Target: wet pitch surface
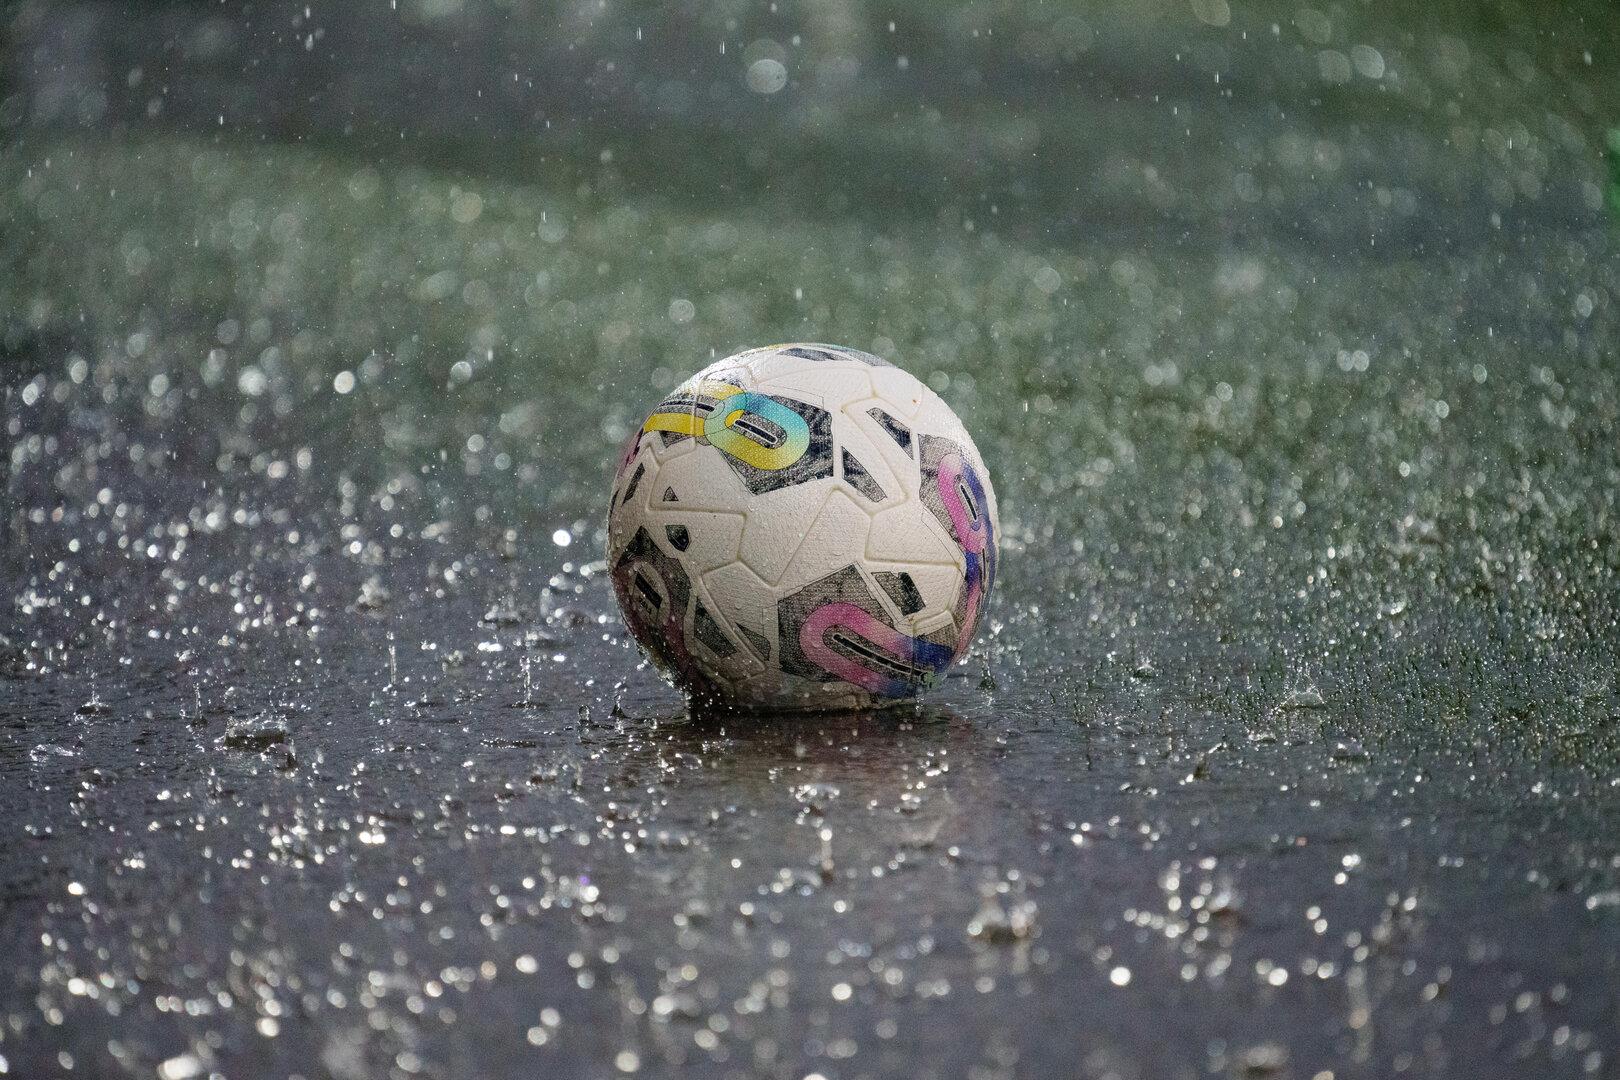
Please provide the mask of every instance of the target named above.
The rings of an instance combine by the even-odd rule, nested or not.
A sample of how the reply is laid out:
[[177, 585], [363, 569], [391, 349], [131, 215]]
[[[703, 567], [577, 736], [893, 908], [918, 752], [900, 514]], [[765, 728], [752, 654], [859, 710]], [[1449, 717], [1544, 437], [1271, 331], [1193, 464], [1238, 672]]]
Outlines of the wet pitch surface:
[[[965, 667], [916, 711], [806, 719], [689, 717], [633, 652], [603, 575], [552, 542], [470, 520], [415, 523], [399, 538], [365, 510], [340, 527], [315, 482], [249, 484], [174, 508], [175, 479], [154, 486], [119, 463], [97, 477], [115, 497], [13, 519], [16, 636], [8, 636], [3, 756], [4, 1040], [11, 1075], [598, 1075], [685, 1070], [696, 1075], [1391, 1075], [1606, 1075], [1615, 1059], [1619, 879], [1613, 565], [1613, 549], [1545, 537], [1536, 564], [1555, 591], [1473, 562], [1490, 542], [1390, 522], [1361, 551], [1258, 554], [1251, 542], [1227, 562], [1147, 541], [1098, 555], [1016, 543], [981, 668]], [[24, 505], [46, 510], [46, 491], [23, 489]]]
[[[1071, 185], [1067, 153], [1004, 159], [889, 216], [834, 167], [799, 182], [752, 161], [759, 189], [732, 206], [647, 188], [659, 167], [619, 136], [555, 151], [534, 176], [188, 133], [34, 134], [0, 153], [6, 469], [0, 579], [0, 1076], [308, 1077], [1303, 1077], [1620, 1076], [1620, 272], [1593, 120], [1607, 91], [1570, 56], [1418, 30], [1368, 50], [1316, 11], [1268, 54], [1228, 11], [1222, 83], [1186, 78], [1180, 53], [1143, 69], [1164, 98], [1073, 89], [1102, 135]], [[691, 716], [634, 651], [597, 561], [612, 452], [630, 419], [714, 351], [784, 339], [834, 340], [895, 355], [961, 410], [994, 473], [1007, 534], [997, 592], [975, 657], [914, 709], [808, 718]], [[1012, 110], [1062, 148], [1076, 105]], [[882, 166], [936, 184], [925, 139]], [[940, 145], [1007, 130], [995, 114], [959, 117]], [[842, 151], [858, 162], [889, 129], [850, 121]], [[1186, 144], [1128, 141], [1148, 119]], [[1204, 34], [1227, 5], [1198, 3]]]

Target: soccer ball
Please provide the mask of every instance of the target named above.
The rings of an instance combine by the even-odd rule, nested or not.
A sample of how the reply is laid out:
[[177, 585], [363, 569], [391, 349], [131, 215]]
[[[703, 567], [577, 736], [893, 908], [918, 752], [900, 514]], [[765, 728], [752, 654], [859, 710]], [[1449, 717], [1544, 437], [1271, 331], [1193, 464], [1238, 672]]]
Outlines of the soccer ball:
[[655, 663], [683, 689], [705, 701], [759, 708], [856, 709], [910, 697], [966, 653], [995, 579], [999, 525], [990, 477], [973, 442], [952, 409], [913, 376], [874, 354], [815, 343], [750, 349], [708, 366], [671, 393], [627, 440], [614, 481], [608, 523], [607, 563], [628, 627]]

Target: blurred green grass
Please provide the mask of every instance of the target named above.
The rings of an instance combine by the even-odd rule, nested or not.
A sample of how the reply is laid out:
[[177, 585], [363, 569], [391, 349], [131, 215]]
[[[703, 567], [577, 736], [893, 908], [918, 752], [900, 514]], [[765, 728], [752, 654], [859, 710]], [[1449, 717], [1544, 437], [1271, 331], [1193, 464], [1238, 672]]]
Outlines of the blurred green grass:
[[[0, 158], [5, 229], [0, 316], [13, 339], [53, 333], [72, 339], [100, 382], [154, 416], [189, 408], [187, 395], [236, 415], [254, 439], [376, 442], [380, 461], [460, 454], [470, 438], [546, 474], [544, 499], [594, 499], [597, 468], [646, 402], [711, 357], [767, 340], [839, 340], [895, 356], [939, 387], [999, 451], [1013, 505], [1074, 506], [1074, 496], [1127, 470], [1153, 478], [1138, 497], [1183, 489], [1183, 478], [1221, 459], [1263, 488], [1330, 474], [1349, 448], [1374, 456], [1382, 476], [1354, 480], [1381, 499], [1400, 460], [1434, 475], [1460, 468], [1507, 470], [1520, 460], [1612, 454], [1615, 265], [1599, 234], [1518, 232], [1456, 253], [1310, 251], [1290, 236], [1257, 235], [1219, 245], [1117, 243], [1115, 234], [1062, 243], [1004, 236], [993, 213], [970, 218], [958, 206], [874, 225], [807, 220], [782, 201], [758, 199], [723, 212], [627, 193], [615, 161], [571, 162], [534, 183], [418, 165], [364, 163], [319, 150], [159, 136], [125, 143], [72, 139], [17, 148]], [[333, 379], [354, 372], [354, 392], [337, 395]], [[1225, 510], [1254, 513], [1250, 491]], [[1523, 267], [1542, 271], [1531, 289]]]

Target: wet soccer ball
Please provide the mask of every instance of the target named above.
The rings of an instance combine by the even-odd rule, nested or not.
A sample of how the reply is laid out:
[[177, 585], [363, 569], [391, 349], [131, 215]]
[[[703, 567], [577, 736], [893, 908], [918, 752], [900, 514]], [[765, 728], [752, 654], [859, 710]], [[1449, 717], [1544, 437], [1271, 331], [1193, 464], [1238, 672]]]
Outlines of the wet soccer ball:
[[995, 579], [999, 525], [990, 478], [976, 447], [954, 412], [916, 377], [872, 354], [829, 345], [795, 344], [748, 350], [708, 366], [660, 401], [626, 443], [613, 485], [606, 554], [618, 600], [633, 634], [656, 664], [681, 687], [702, 700], [743, 706], [812, 709], [862, 708], [915, 695], [966, 653]]

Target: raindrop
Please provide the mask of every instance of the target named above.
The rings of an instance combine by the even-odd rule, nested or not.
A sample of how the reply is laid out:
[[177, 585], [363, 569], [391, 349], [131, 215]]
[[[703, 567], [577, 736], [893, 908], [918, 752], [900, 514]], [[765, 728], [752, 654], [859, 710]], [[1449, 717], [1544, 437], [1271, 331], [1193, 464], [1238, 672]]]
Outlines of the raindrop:
[[1289, 691], [1279, 704], [1279, 708], [1286, 710], [1294, 710], [1315, 709], [1324, 707], [1325, 701], [1322, 695], [1315, 687], [1308, 686]]
[[760, 94], [775, 94], [784, 88], [788, 79], [786, 67], [778, 60], [767, 57], [752, 62], [747, 71], [747, 83], [750, 90]]
[[1231, 17], [1231, 12], [1228, 0], [1191, 0], [1192, 9], [1196, 17], [1205, 24], [1216, 27], [1223, 27], [1229, 24]]
[[1332, 755], [1335, 760], [1342, 761], [1357, 762], [1367, 760], [1368, 754], [1359, 741], [1352, 738], [1347, 738], [1336, 743]]

